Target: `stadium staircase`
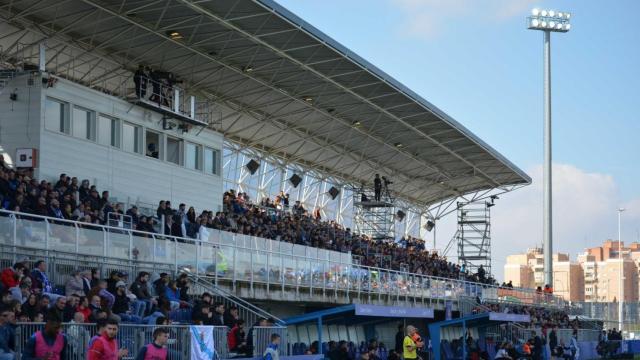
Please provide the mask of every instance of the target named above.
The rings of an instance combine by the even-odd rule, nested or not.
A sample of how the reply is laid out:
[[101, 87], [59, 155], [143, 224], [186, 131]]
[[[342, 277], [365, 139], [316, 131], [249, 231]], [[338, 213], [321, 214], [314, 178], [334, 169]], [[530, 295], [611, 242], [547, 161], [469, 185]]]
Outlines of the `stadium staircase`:
[[215, 285], [211, 281], [185, 270], [180, 273], [186, 273], [193, 284], [191, 291], [195, 294], [209, 293], [213, 295], [214, 301], [223, 303], [227, 309], [233, 306], [237, 307], [239, 311], [239, 317], [244, 320], [248, 326], [255, 324], [260, 318], [270, 319], [277, 325], [283, 325], [284, 323], [281, 319], [233, 294]]
[[[503, 341], [509, 341], [516, 342], [523, 339], [528, 339], [534, 330], [528, 328], [516, 322], [503, 325], [495, 325], [489, 328], [487, 332], [489, 334], [495, 339]], [[485, 305], [477, 302], [475, 298], [469, 297], [459, 297], [460, 306], [460, 310], [463, 316], [466, 316], [481, 313], [490, 312], [493, 310]]]
[[490, 308], [484, 305], [477, 302], [474, 298], [466, 296], [460, 296], [458, 300], [459, 302], [459, 310], [463, 316], [472, 315], [478, 313], [490, 312], [491, 310]]

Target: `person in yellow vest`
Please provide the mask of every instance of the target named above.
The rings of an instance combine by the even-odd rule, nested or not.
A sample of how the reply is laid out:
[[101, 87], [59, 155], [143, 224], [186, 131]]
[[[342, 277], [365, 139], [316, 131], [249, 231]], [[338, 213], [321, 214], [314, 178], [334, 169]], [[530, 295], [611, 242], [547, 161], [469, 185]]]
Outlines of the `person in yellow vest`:
[[424, 345], [421, 340], [421, 339], [416, 342], [414, 338], [417, 333], [417, 329], [414, 326], [410, 325], [406, 329], [406, 335], [403, 342], [403, 358], [406, 360], [413, 360], [418, 359], [417, 349], [423, 347]]

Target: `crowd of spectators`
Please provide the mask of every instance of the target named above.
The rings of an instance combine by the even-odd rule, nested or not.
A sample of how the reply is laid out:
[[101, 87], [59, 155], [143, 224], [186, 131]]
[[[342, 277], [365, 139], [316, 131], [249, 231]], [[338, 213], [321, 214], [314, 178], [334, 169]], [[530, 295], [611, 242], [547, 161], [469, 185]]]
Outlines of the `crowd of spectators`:
[[17, 322], [45, 322], [51, 320], [73, 324], [94, 323], [104, 321], [120, 323], [155, 325], [170, 325], [177, 312], [182, 312], [181, 323], [218, 326], [225, 326], [229, 329], [227, 341], [229, 352], [249, 356], [253, 354], [253, 327], [258, 326], [273, 326], [276, 322], [272, 319], [260, 319], [254, 324], [245, 324], [245, 320], [240, 318], [238, 308], [234, 306], [226, 309], [223, 303], [215, 302], [214, 296], [206, 292], [194, 299], [190, 294], [190, 281], [187, 274], [181, 274], [175, 280], [165, 273], [152, 280], [149, 273], [142, 271], [130, 282], [127, 272], [115, 271], [110, 272], [108, 277], [102, 279], [99, 270], [73, 271], [62, 287], [55, 288], [47, 276], [47, 264], [40, 260], [33, 263], [33, 270], [29, 271], [27, 262], [19, 262], [10, 267], [3, 269], [0, 273], [0, 292], [1, 296], [0, 309], [0, 357], [3, 353], [15, 352], [15, 327]]
[[184, 275], [172, 280], [166, 273], [162, 273], [158, 279], [149, 285], [150, 273], [140, 272], [134, 281], [130, 283], [126, 272], [112, 271], [108, 278], [101, 278], [98, 270], [73, 271], [63, 288], [56, 289], [47, 275], [47, 264], [40, 260], [35, 262], [31, 271], [26, 262], [19, 262], [10, 267], [3, 269], [1, 273], [0, 290], [2, 307], [12, 309], [16, 319], [22, 322], [41, 322], [52, 316], [61, 319], [65, 322], [92, 323], [100, 319], [111, 318], [120, 322], [142, 324], [156, 324], [157, 318], [169, 319], [169, 311], [189, 306], [189, 279]]
[[606, 358], [614, 358], [614, 356], [620, 349], [623, 338], [622, 331], [618, 331], [614, 328], [607, 331], [603, 330], [599, 337], [597, 346], [596, 351], [601, 357]]
[[563, 309], [546, 307], [497, 303], [486, 303], [482, 304], [477, 300], [478, 305], [472, 311], [473, 313], [492, 312], [526, 315], [530, 316], [529, 328], [549, 329], [554, 328], [564, 328], [579, 329], [581, 325], [577, 317], [571, 320], [567, 312]]
[[[135, 205], [124, 211], [121, 204], [112, 200], [108, 191], [101, 192], [87, 180], [80, 181], [76, 178], [61, 174], [55, 183], [35, 180], [30, 169], [18, 171], [8, 168], [0, 158], [0, 201], [4, 209], [87, 223], [123, 226], [139, 231], [206, 240], [212, 230], [221, 230], [343, 252], [350, 252], [363, 265], [413, 272], [420, 274], [494, 284], [495, 280], [482, 269], [474, 274], [434, 252], [426, 251], [423, 240], [408, 236], [396, 241], [374, 241], [366, 236], [355, 233], [334, 221], [323, 221], [319, 209], [309, 212], [298, 200], [290, 207], [289, 194], [281, 193], [273, 200], [265, 198], [256, 204], [246, 193], [230, 190], [224, 193], [222, 211], [216, 212], [205, 210], [199, 213], [192, 207], [180, 204], [175, 210], [169, 200], [160, 201], [155, 214], [141, 214]], [[164, 228], [157, 229], [157, 224], [164, 224]]]

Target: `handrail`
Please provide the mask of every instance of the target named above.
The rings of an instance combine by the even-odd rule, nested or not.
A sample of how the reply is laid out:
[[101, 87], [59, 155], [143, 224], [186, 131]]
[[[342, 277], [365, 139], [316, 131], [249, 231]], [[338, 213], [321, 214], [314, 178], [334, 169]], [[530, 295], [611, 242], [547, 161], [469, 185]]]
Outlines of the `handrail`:
[[280, 319], [272, 314], [238, 297], [203, 279], [199, 276], [190, 272], [186, 269], [181, 269], [180, 273], [185, 273], [194, 283], [199, 285], [207, 289], [212, 290], [220, 296], [237, 305], [244, 307], [246, 310], [251, 312], [258, 317], [270, 318], [274, 320], [277, 324], [283, 324], [284, 322]]
[[[228, 234], [234, 237], [234, 244], [224, 244], [222, 240], [216, 243], [197, 239], [187, 238], [127, 229], [105, 225], [81, 222], [13, 211], [0, 210], [0, 217], [5, 214], [16, 219], [39, 219], [44, 221], [49, 225], [67, 224], [78, 229], [86, 229], [101, 230], [106, 233], [125, 233], [131, 236], [145, 236], [157, 240], [166, 240], [173, 241], [176, 245], [176, 250], [179, 243], [192, 244], [201, 247], [209, 247], [215, 249], [219, 249], [223, 247], [232, 247], [236, 249], [270, 253], [276, 255], [285, 256], [294, 260], [311, 261], [326, 261], [331, 267], [336, 265], [348, 267], [348, 271], [356, 270], [367, 271], [371, 274], [381, 274], [390, 278], [415, 279], [420, 279], [424, 282], [443, 282], [445, 286], [444, 290], [456, 288], [465, 289], [471, 287], [475, 289], [486, 291], [492, 290], [520, 294], [527, 299], [535, 299], [536, 293], [534, 289], [512, 288], [504, 288], [498, 286], [462, 280], [425, 275], [408, 272], [354, 264], [352, 261], [348, 263], [333, 260], [329, 258], [313, 257], [293, 253], [293, 246], [290, 252], [281, 251], [281, 247], [275, 250], [269, 249], [261, 249], [239, 245], [235, 239], [238, 235], [231, 232], [217, 230], [220, 235]], [[564, 305], [564, 301], [559, 297], [552, 295], [550, 299], [552, 303], [557, 303], [559, 307]], [[323, 250], [328, 255], [334, 251], [323, 249], [316, 250]], [[179, 265], [176, 263], [176, 273]], [[129, 256], [133, 255], [131, 250]], [[263, 238], [256, 239], [269, 240]], [[533, 303], [528, 305], [537, 305]]]

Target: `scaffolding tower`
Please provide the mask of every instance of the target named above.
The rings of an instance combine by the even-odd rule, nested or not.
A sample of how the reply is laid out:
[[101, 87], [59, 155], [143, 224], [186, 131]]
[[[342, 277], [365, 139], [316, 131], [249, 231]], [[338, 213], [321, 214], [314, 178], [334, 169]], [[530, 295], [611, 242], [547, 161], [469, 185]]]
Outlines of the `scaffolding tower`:
[[375, 196], [374, 191], [370, 189], [360, 188], [353, 189], [354, 219], [354, 227], [356, 233], [367, 235], [374, 240], [389, 240], [393, 241], [395, 237], [395, 201], [386, 187], [384, 187], [379, 201], [375, 201]]
[[491, 202], [485, 201], [479, 201], [463, 203], [459, 202], [457, 205], [457, 216], [458, 228], [455, 237], [458, 249], [458, 262], [460, 266], [464, 264], [469, 273], [477, 273], [478, 269], [482, 266], [487, 274], [491, 274], [491, 234], [490, 209], [494, 204], [492, 198]]

